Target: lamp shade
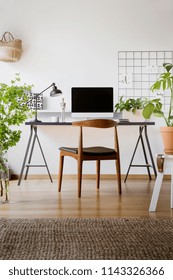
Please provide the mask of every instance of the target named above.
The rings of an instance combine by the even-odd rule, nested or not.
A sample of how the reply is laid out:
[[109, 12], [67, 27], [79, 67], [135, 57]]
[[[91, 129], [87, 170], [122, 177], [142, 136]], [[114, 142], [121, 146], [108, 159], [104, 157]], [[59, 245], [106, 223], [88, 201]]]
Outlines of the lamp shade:
[[62, 91], [56, 87], [56, 86], [53, 82], [53, 86], [52, 84], [53, 88], [51, 92], [50, 91], [50, 96], [53, 97], [54, 97], [58, 96], [62, 94]]

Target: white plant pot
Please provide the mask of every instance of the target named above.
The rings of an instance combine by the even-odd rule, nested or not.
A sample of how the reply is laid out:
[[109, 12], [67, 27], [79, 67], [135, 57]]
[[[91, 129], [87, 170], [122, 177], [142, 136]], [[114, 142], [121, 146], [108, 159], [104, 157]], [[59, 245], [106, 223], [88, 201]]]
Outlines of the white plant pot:
[[129, 121], [136, 122], [145, 121], [145, 119], [142, 114], [142, 110], [138, 109], [140, 110], [136, 110], [136, 112], [134, 113], [130, 111], [123, 110], [122, 114], [122, 118], [124, 119], [128, 119]]

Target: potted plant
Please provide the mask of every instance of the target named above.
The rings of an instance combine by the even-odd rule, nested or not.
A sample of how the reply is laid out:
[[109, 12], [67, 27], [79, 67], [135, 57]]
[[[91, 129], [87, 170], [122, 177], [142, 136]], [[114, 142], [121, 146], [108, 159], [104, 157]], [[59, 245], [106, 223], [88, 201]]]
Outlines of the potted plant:
[[13, 128], [16, 126], [18, 126], [21, 124], [31, 115], [31, 111], [27, 105], [27, 92], [31, 92], [32, 85], [19, 85], [20, 81], [20, 75], [16, 73], [15, 79], [10, 81], [10, 86], [4, 83], [0, 83], [0, 196], [3, 196], [3, 191], [5, 187], [5, 201], [8, 201], [8, 185], [9, 179], [7, 163], [7, 153], [10, 147], [12, 147], [16, 145], [20, 139], [21, 134], [21, 130]]
[[135, 98], [137, 99], [133, 98], [125, 99], [124, 96], [121, 96], [118, 103], [116, 103], [115, 108], [115, 112], [119, 111], [122, 112], [123, 116], [124, 119], [128, 119], [132, 121], [136, 120], [137, 117], [138, 119], [139, 120], [144, 120], [144, 118], [142, 114], [142, 110], [147, 100], [146, 99], [146, 98], [141, 97]]
[[157, 117], [161, 117], [165, 120], [166, 126], [167, 127], [160, 127], [160, 129], [163, 141], [164, 147], [164, 152], [167, 154], [173, 154], [173, 76], [171, 72], [173, 65], [170, 63], [164, 63], [163, 66], [165, 70], [156, 81], [151, 87], [151, 91], [154, 92], [160, 90], [164, 92], [165, 90], [169, 90], [170, 91], [169, 100], [169, 105], [168, 112], [164, 112], [163, 107], [161, 101], [153, 103], [152, 100], [147, 104], [146, 105], [143, 110], [143, 116], [147, 119], [151, 117], [151, 115], [153, 115]]

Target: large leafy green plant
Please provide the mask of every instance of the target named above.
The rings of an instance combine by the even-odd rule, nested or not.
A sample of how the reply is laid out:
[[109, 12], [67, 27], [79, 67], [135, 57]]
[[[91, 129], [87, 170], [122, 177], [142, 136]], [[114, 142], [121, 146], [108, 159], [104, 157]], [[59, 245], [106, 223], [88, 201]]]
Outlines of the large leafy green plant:
[[164, 63], [163, 66], [165, 70], [165, 72], [161, 74], [160, 75], [160, 76], [156, 81], [151, 87], [151, 91], [153, 92], [157, 91], [156, 92], [161, 90], [164, 93], [165, 90], [170, 90], [169, 103], [169, 107], [168, 112], [164, 112], [163, 109], [163, 105], [160, 100], [161, 99], [155, 99], [155, 101], [152, 100], [147, 103], [143, 110], [143, 116], [147, 119], [148, 119], [153, 115], [157, 117], [161, 117], [164, 118], [165, 122], [168, 127], [171, 126], [173, 126], [173, 77], [171, 71], [173, 67], [173, 65], [170, 63]]
[[16, 73], [15, 79], [10, 81], [10, 86], [4, 83], [0, 83], [0, 172], [1, 177], [7, 176], [8, 170], [6, 166], [6, 154], [10, 147], [12, 147], [16, 145], [20, 139], [21, 133], [21, 129], [15, 129], [15, 126], [18, 126], [24, 122], [28, 118], [31, 113], [30, 109], [27, 105], [27, 99], [28, 101], [27, 93], [31, 91], [32, 85], [21, 84], [20, 75]]

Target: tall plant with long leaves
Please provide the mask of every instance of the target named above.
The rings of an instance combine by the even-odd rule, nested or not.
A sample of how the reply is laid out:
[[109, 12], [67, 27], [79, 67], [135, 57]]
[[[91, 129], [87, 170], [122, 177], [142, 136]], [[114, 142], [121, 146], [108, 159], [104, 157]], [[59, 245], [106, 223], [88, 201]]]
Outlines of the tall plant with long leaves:
[[27, 105], [28, 98], [27, 93], [31, 91], [33, 85], [29, 85], [23, 84], [21, 85], [20, 75], [16, 74], [14, 80], [11, 80], [10, 85], [4, 83], [0, 83], [0, 173], [1, 179], [8, 175], [8, 170], [6, 164], [6, 155], [10, 147], [12, 147], [16, 145], [20, 139], [21, 133], [21, 129], [15, 129], [15, 126], [18, 126], [24, 122], [30, 115], [31, 111]]
[[160, 99], [157, 99], [149, 101], [143, 110], [143, 116], [147, 119], [148, 119], [153, 115], [157, 117], [161, 117], [164, 118], [165, 122], [168, 127], [171, 126], [173, 126], [173, 76], [171, 72], [173, 65], [170, 63], [164, 63], [163, 66], [165, 70], [165, 72], [161, 74], [160, 75], [160, 76], [156, 81], [151, 87], [151, 91], [153, 92], [160, 91], [160, 90], [164, 92], [166, 90], [170, 90], [170, 94], [168, 98], [167, 96], [167, 100], [169, 97], [169, 101], [168, 112], [164, 112], [163, 108], [163, 104], [161, 103]]

